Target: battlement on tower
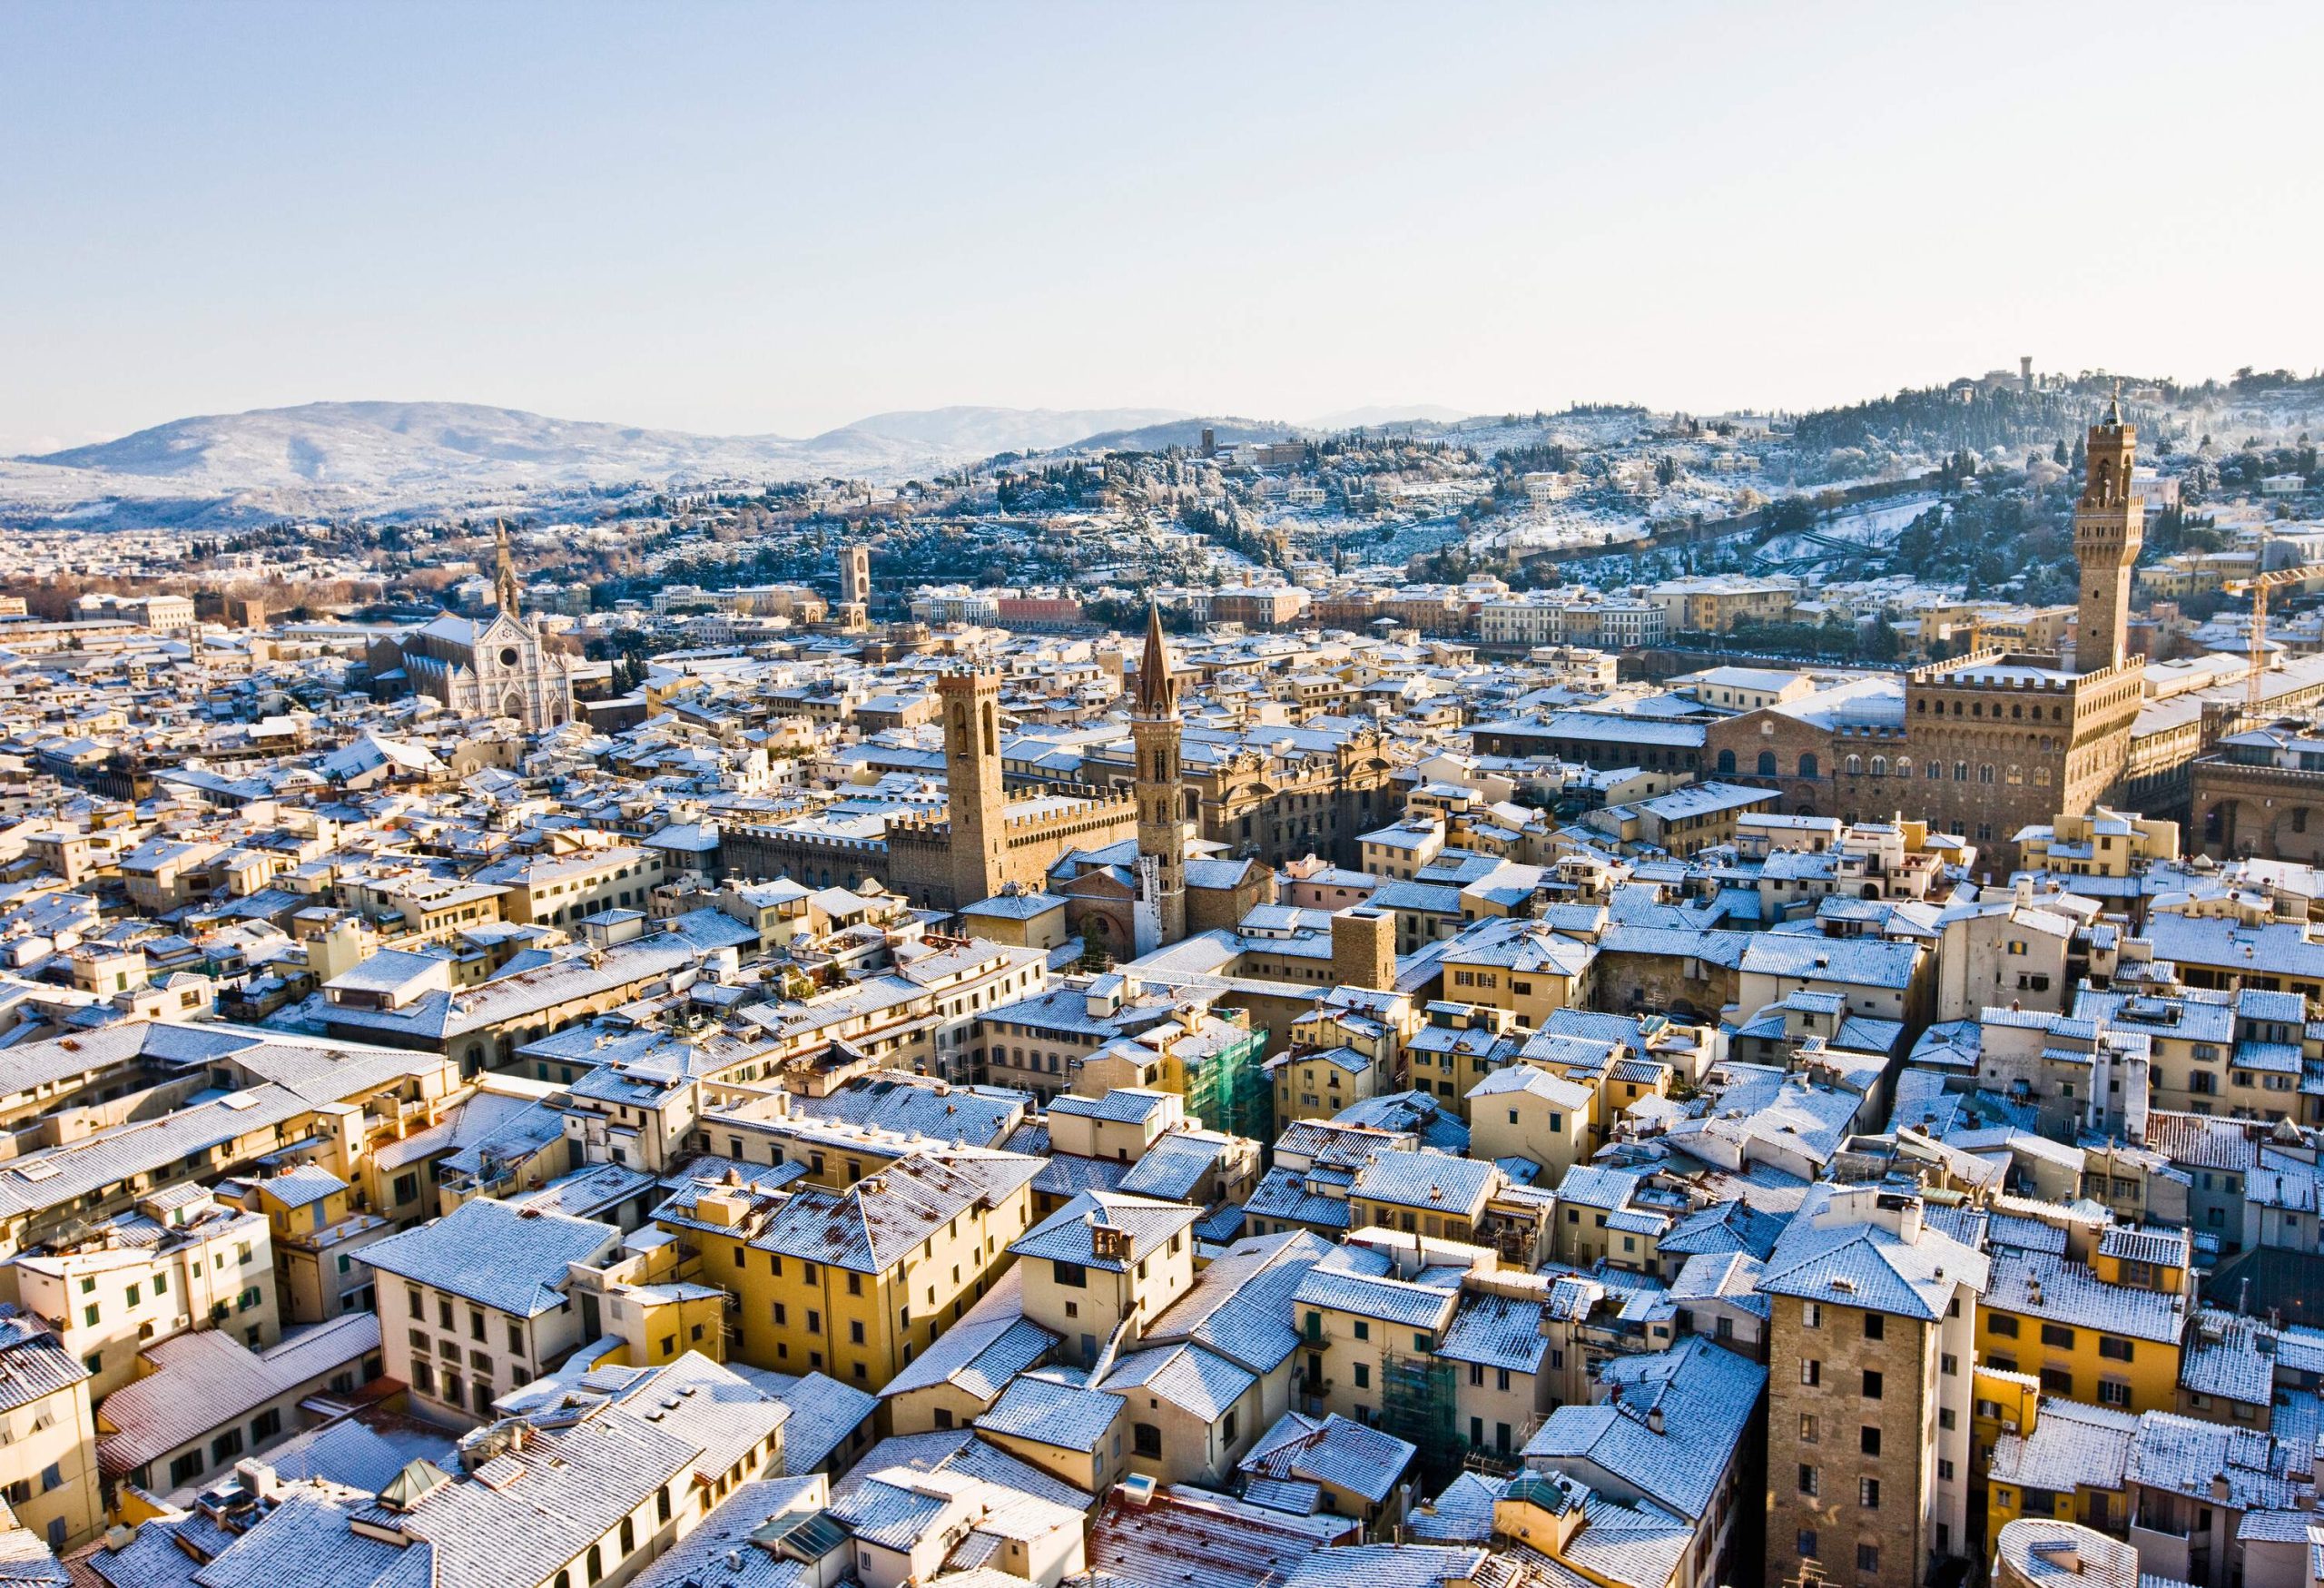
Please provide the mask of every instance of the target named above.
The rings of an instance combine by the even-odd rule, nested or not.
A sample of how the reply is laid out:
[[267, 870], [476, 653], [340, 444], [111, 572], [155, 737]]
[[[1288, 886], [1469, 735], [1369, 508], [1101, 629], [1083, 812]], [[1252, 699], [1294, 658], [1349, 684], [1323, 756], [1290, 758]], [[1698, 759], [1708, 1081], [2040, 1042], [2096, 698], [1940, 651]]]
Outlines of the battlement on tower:
[[[1011, 847], [1135, 821], [1136, 804], [1132, 794], [1108, 787], [1077, 783], [1040, 786], [1031, 794], [1005, 806], [999, 824]], [[949, 845], [954, 824], [950, 816], [916, 814], [889, 819], [887, 843], [898, 845]], [[1044, 801], [1059, 802], [1045, 809], [1030, 810], [1024, 807]]]
[[2063, 658], [2055, 653], [2011, 651], [2002, 647], [1989, 647], [1977, 653], [1915, 666], [1906, 674], [1909, 684], [1954, 689], [1981, 689], [2019, 694], [2050, 692], [2066, 694], [2143, 667], [2143, 657], [2131, 656], [2087, 673], [2076, 674], [2065, 669]]
[[761, 843], [793, 847], [803, 852], [883, 856], [887, 849], [887, 840], [849, 837], [771, 824], [737, 824], [727, 829], [728, 838], [741, 836]]

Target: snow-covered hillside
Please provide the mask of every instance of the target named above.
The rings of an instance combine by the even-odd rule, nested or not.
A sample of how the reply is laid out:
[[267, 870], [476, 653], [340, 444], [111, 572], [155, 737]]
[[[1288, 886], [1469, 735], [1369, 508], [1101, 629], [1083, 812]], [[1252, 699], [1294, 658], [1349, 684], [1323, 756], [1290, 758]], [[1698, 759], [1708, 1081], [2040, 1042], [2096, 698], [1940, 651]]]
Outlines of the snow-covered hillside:
[[882, 414], [804, 440], [776, 436], [721, 437], [561, 419], [479, 405], [428, 402], [323, 402], [176, 420], [103, 443], [15, 461], [0, 469], [0, 508], [55, 514], [82, 509], [134, 518], [141, 503], [168, 502], [172, 518], [205, 502], [230, 515], [388, 512], [505, 498], [531, 489], [732, 479], [763, 481], [837, 475], [891, 481], [1013, 450], [1047, 450], [1098, 433], [1167, 422], [1180, 416], [1158, 409], [1026, 410], [977, 407]]

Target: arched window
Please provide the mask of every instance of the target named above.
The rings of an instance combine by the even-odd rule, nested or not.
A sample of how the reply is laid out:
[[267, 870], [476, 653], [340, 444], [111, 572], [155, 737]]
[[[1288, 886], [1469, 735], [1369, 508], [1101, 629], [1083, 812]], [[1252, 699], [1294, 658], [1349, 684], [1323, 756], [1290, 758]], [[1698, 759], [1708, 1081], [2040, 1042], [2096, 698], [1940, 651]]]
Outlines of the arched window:
[[1888, 767], [1886, 757], [1881, 755], [1876, 755], [1871, 758], [1870, 766], [1871, 774], [1876, 777], [1884, 777], [1887, 774]]
[[1846, 758], [1846, 771], [1851, 775], [1860, 774], [1862, 771], [1862, 758], [1859, 755], [1852, 754]]
[[1818, 762], [1815, 753], [1801, 753], [1797, 762], [1798, 775], [1803, 778], [1816, 778], [1818, 774]]
[[2034, 777], [2034, 783], [2036, 787], [2048, 788], [2052, 784], [2052, 773], [2050, 767], [2036, 767]]
[[1926, 778], [1933, 781], [1940, 780], [1943, 775], [1943, 762], [1933, 759], [1926, 765]]
[[1758, 775], [1768, 777], [1777, 776], [1777, 758], [1774, 751], [1761, 751], [1757, 759], [1757, 770]]
[[1927, 701], [1924, 698], [1915, 701], [1915, 707], [1916, 713], [1925, 715], [1927, 707]]
[[1978, 780], [1981, 784], [1992, 784], [1994, 781], [1994, 766], [1991, 764], [1981, 764]]
[[1717, 770], [1721, 775], [1733, 774], [1737, 769], [1737, 761], [1735, 752], [1731, 749], [1723, 749], [1718, 752], [1717, 759]]
[[1954, 781], [1965, 783], [1968, 779], [1968, 764], [1965, 761], [1955, 761], [1954, 765]]

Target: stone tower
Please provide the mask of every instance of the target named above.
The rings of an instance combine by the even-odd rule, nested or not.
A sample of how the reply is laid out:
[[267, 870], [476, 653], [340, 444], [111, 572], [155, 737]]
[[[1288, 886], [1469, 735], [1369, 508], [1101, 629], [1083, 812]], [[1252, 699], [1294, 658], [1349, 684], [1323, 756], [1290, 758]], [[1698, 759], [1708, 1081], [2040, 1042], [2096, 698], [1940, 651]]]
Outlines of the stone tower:
[[839, 626], [846, 631], [862, 628], [868, 620], [868, 606], [871, 591], [867, 547], [859, 544], [842, 547], [839, 557], [839, 608], [833, 616]]
[[1397, 970], [1394, 950], [1395, 919], [1389, 912], [1355, 905], [1333, 914], [1331, 931], [1334, 985], [1386, 991], [1394, 990]]
[[1006, 879], [1006, 831], [999, 715], [1000, 679], [996, 673], [966, 670], [944, 673], [937, 683], [943, 720], [948, 787], [952, 908], [959, 909], [997, 894]]
[[2123, 661], [2131, 581], [2142, 540], [2143, 504], [2131, 488], [2137, 432], [2122, 419], [2118, 399], [2111, 400], [2105, 418], [2088, 431], [2086, 482], [2073, 515], [2073, 535], [2081, 584], [2075, 656], [2076, 672], [2086, 675], [2113, 666]]
[[497, 520], [495, 527], [496, 557], [495, 603], [497, 609], [512, 617], [519, 616], [521, 589], [514, 567], [505, 520]]
[[1140, 875], [1137, 948], [1140, 954], [1183, 939], [1186, 934], [1186, 825], [1180, 816], [1181, 723], [1168, 652], [1156, 607], [1150, 607], [1131, 724], [1136, 766], [1137, 834]]

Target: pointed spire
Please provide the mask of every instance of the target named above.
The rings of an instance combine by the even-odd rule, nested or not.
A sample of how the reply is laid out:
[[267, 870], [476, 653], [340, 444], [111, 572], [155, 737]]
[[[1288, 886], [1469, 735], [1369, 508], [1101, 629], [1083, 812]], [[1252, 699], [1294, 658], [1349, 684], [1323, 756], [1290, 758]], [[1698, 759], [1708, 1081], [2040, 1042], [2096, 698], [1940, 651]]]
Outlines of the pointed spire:
[[505, 519], [497, 519], [495, 527], [496, 553], [495, 601], [498, 609], [513, 617], [519, 615], [520, 588], [514, 567]]
[[1163, 717], [1175, 712], [1176, 692], [1171, 675], [1171, 662], [1159, 617], [1158, 605], [1149, 602], [1149, 620], [1139, 666], [1136, 704], [1140, 715]]
[[2109, 407], [2102, 423], [2108, 428], [2121, 429], [2122, 422], [2120, 408], [2120, 383], [2118, 380], [2114, 384], [2112, 393], [2110, 397]]

